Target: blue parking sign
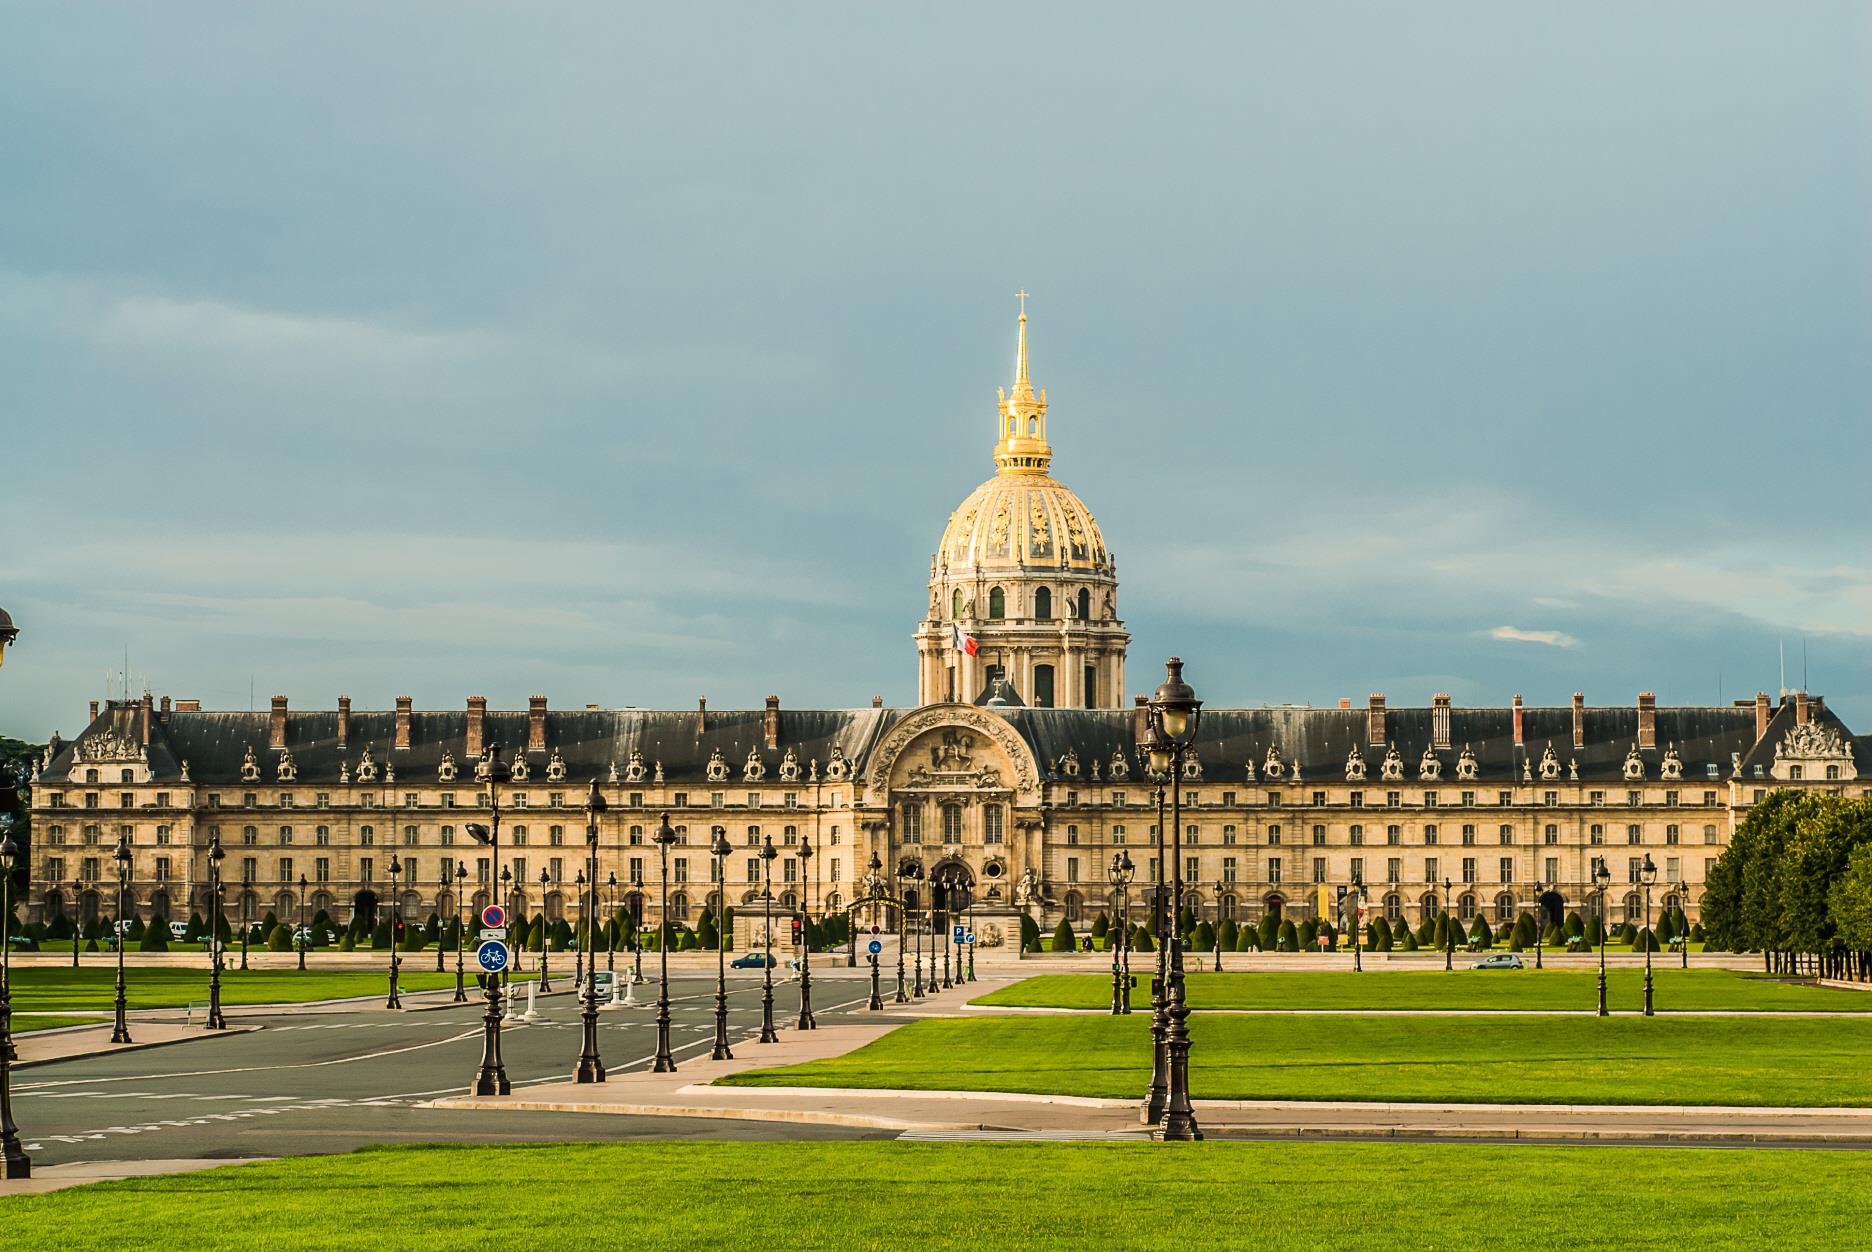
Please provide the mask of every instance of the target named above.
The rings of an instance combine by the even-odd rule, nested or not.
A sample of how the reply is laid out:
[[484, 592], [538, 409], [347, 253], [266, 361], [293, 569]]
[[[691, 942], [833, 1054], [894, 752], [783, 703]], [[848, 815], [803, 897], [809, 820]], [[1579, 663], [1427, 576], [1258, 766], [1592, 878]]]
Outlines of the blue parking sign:
[[953, 943], [957, 945], [961, 945], [965, 942], [966, 928], [960, 924], [953, 927]]
[[870, 955], [875, 956], [880, 954], [883, 949], [883, 945], [881, 941], [877, 939], [873, 939], [868, 942], [867, 948]]

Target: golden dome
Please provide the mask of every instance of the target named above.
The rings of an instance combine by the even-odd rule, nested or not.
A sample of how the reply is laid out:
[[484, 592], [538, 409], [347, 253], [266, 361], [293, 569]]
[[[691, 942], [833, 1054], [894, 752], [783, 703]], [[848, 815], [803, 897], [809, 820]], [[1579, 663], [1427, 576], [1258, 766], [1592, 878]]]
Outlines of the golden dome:
[[1073, 491], [1047, 474], [1001, 472], [976, 488], [950, 517], [938, 550], [938, 563], [952, 572], [961, 568], [1103, 572], [1109, 564], [1105, 542], [1092, 513]]
[[1019, 320], [1016, 373], [1012, 394], [1000, 392], [997, 414], [996, 475], [976, 488], [949, 518], [936, 558], [940, 569], [1052, 570], [1103, 573], [1110, 567], [1104, 539], [1090, 510], [1068, 487], [1049, 476], [1051, 451], [1047, 436], [1047, 402], [1044, 388], [1036, 392], [1029, 377], [1025, 292]]

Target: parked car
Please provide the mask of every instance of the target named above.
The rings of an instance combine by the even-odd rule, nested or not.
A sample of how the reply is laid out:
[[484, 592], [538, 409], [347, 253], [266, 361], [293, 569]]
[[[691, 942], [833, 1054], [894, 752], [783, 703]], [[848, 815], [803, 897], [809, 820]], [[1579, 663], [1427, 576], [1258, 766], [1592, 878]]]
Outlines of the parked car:
[[749, 952], [737, 958], [730, 963], [732, 968], [740, 969], [747, 968], [769, 968], [778, 965], [776, 959], [764, 953], [754, 952]]
[[1475, 963], [1471, 968], [1478, 969], [1524, 969], [1526, 965], [1522, 957], [1515, 953], [1503, 953], [1489, 956]]

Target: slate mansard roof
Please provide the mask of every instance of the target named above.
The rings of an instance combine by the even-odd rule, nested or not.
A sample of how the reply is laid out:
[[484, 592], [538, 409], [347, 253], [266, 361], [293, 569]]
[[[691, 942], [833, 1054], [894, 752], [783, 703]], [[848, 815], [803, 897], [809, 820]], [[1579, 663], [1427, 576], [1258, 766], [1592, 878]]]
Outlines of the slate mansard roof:
[[[526, 753], [532, 783], [541, 784], [553, 752], [564, 761], [567, 787], [609, 777], [615, 764], [621, 780], [634, 751], [669, 784], [741, 785], [749, 749], [759, 749], [767, 784], [778, 784], [784, 753], [794, 752], [804, 782], [814, 762], [822, 770], [837, 752], [861, 778], [874, 751], [890, 729], [914, 710], [878, 707], [840, 710], [545, 710], [543, 750]], [[1386, 753], [1393, 745], [1403, 765], [1401, 783], [1426, 785], [1420, 770], [1440, 709], [1429, 707], [1384, 708], [1385, 744], [1369, 743], [1368, 708], [1205, 708], [1196, 743], [1204, 782], [1238, 784], [1283, 782], [1305, 784], [1345, 783], [1349, 753], [1363, 758], [1367, 784], [1382, 788]], [[1448, 747], [1436, 749], [1441, 785], [1541, 782], [1540, 761], [1550, 745], [1560, 768], [1555, 780], [1621, 783], [1628, 755], [1640, 739], [1640, 710], [1633, 706], [1583, 708], [1583, 744], [1574, 747], [1573, 707], [1522, 707], [1522, 744], [1515, 744], [1513, 707], [1448, 708]], [[378, 765], [394, 764], [398, 783], [435, 782], [445, 753], [453, 754], [460, 781], [471, 783], [467, 711], [411, 711], [408, 748], [394, 749], [395, 711], [351, 711], [345, 748], [339, 748], [337, 711], [290, 711], [284, 714], [285, 738], [300, 784], [336, 783], [368, 747]], [[1796, 725], [1794, 703], [1784, 699], [1758, 739], [1754, 705], [1657, 707], [1654, 746], [1639, 750], [1646, 780], [1658, 781], [1667, 750], [1676, 750], [1684, 784], [1768, 775], [1776, 743]], [[152, 781], [179, 780], [184, 762], [197, 785], [241, 785], [243, 763], [251, 747], [263, 784], [275, 784], [278, 753], [269, 749], [273, 713], [177, 710], [149, 715], [147, 758]], [[1113, 756], [1132, 753], [1134, 711], [994, 708], [1032, 749], [1045, 781], [1088, 783], [1108, 774]], [[142, 705], [112, 703], [73, 742], [55, 743], [43, 772], [55, 780], [65, 778], [86, 741], [102, 735], [141, 744], [145, 717]], [[528, 743], [528, 710], [488, 710], [484, 738], [510, 755]], [[1863, 761], [1872, 737], [1856, 738], [1818, 698], [1811, 703], [1813, 719], [1840, 731]], [[707, 765], [718, 750], [728, 768], [726, 780], [708, 780]], [[1474, 754], [1476, 775], [1459, 779], [1457, 765], [1465, 749]], [[1277, 749], [1285, 770], [1276, 780], [1265, 770], [1271, 749]], [[765, 746], [766, 717], [777, 720], [777, 748]]]

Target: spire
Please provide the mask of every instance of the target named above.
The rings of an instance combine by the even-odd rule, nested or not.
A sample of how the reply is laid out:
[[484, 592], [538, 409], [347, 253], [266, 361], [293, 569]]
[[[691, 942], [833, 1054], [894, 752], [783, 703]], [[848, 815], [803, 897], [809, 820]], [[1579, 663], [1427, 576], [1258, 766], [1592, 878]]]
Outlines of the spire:
[[1023, 290], [1016, 294], [1021, 306], [1018, 319], [1016, 374], [1011, 394], [999, 389], [998, 435], [995, 456], [998, 472], [1004, 474], [1046, 474], [1049, 468], [1051, 451], [1046, 432], [1047, 399], [1043, 388], [1036, 394], [1030, 376], [1025, 301], [1029, 295]]

